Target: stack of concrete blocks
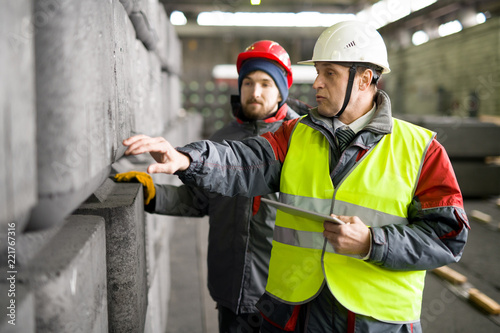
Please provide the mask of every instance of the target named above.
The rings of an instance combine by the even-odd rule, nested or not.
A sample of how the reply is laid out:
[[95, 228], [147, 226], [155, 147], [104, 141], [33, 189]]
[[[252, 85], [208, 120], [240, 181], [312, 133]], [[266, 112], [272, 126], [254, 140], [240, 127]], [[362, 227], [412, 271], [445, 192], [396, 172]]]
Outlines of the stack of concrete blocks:
[[[6, 231], [8, 222], [18, 222], [16, 226], [20, 228], [24, 228], [31, 210], [37, 203], [36, 141], [35, 81], [34, 42], [30, 28], [26, 21], [30, 19], [31, 7], [31, 1], [9, 2], [2, 2], [2, 9], [0, 13], [0, 145], [0, 229], [3, 235]], [[1, 238], [0, 244], [5, 244], [5, 239]]]
[[[0, 332], [34, 332], [35, 327], [34, 312], [34, 296], [31, 290], [25, 286], [19, 284], [15, 273], [9, 274], [8, 271], [16, 272], [16, 265], [9, 269], [9, 260], [15, 260], [16, 237], [25, 226], [32, 208], [37, 204], [36, 138], [34, 40], [29, 25], [25, 23], [30, 19], [32, 8], [30, 1], [2, 1], [0, 15], [0, 209], [0, 265], [1, 269], [0, 290], [0, 305], [1, 311]], [[7, 322], [16, 323], [15, 327]]]
[[[118, 184], [108, 179], [124, 159], [121, 141], [133, 134], [162, 135], [179, 145], [198, 139], [201, 126], [199, 116], [182, 113], [180, 92], [181, 44], [159, 0], [110, 1], [88, 0], [21, 0], [2, 3], [0, 14], [0, 77], [5, 78], [0, 86], [0, 233], [2, 278], [7, 272], [15, 272], [15, 295], [7, 297], [13, 284], [3, 278], [0, 284], [1, 332], [166, 332], [169, 291], [168, 244], [174, 218], [144, 214], [142, 187], [138, 184]], [[144, 158], [135, 158], [125, 163], [132, 170], [144, 165]], [[7, 307], [14, 300], [16, 305], [14, 325], [10, 324]], [[7, 267], [9, 251], [13, 248], [17, 259], [13, 267]], [[10, 250], [6, 249], [9, 230], [15, 239]], [[173, 182], [175, 178], [166, 176], [165, 182]]]
[[414, 116], [405, 115], [401, 118], [436, 132], [438, 141], [443, 145], [449, 156], [462, 192], [463, 196], [467, 198], [486, 198], [500, 195], [500, 164], [498, 158], [500, 154], [500, 126], [494, 123], [481, 121], [475, 118], [444, 117], [438, 116]]

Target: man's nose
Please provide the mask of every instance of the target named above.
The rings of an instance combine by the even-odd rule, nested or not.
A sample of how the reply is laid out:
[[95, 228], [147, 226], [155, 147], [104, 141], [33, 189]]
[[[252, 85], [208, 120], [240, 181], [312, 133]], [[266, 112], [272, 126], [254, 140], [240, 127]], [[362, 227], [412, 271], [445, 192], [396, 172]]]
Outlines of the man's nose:
[[257, 83], [254, 87], [253, 92], [253, 96], [256, 97], [260, 97], [262, 92], [262, 87], [258, 84]]
[[312, 86], [312, 88], [316, 90], [321, 87], [323, 87], [323, 81], [321, 80], [319, 75], [317, 75], [315, 80]]

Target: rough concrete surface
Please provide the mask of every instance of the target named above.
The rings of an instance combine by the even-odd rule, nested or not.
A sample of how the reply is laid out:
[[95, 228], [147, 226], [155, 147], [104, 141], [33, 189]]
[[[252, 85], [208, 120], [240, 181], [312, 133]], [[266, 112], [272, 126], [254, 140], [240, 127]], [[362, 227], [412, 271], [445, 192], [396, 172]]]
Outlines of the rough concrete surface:
[[32, 5], [31, 1], [3, 1], [0, 13], [0, 80], [0, 223], [0, 235], [6, 228], [7, 223], [16, 222], [21, 230], [27, 221], [30, 209], [37, 203], [36, 166], [36, 143], [35, 76], [34, 72], [35, 64], [33, 35], [28, 24], [32, 11]]
[[12, 307], [10, 300], [15, 299], [15, 317], [11, 317], [10, 308], [0, 319], [0, 332], [5, 333], [35, 333], [35, 305], [34, 294], [26, 287], [18, 283], [15, 288], [15, 298], [10, 298], [6, 296], [10, 287], [7, 281], [0, 281], [0, 292], [2, 296], [0, 299], [0, 305], [2, 309], [8, 309], [9, 306]]
[[103, 216], [105, 220], [106, 232], [106, 259], [108, 294], [108, 310], [109, 332], [142, 332], [144, 327], [147, 304], [147, 289], [144, 215], [142, 185], [129, 183], [116, 183], [104, 202], [84, 203], [76, 210], [75, 214]]
[[101, 217], [93, 216], [79, 216], [73, 215], [68, 218], [65, 224], [53, 238], [51, 242], [41, 249], [30, 263], [28, 268], [22, 270], [19, 274], [19, 282], [28, 285], [35, 295], [35, 302], [36, 332], [66, 332], [70, 333], [105, 332], [107, 328], [107, 315], [105, 246], [104, 222]]

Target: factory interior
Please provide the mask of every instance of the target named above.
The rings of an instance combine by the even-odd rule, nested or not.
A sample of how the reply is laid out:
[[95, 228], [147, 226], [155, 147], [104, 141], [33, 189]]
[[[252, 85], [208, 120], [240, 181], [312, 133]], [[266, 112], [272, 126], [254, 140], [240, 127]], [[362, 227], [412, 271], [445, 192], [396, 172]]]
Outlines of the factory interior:
[[[459, 185], [470, 230], [460, 261], [426, 271], [420, 319], [423, 333], [500, 332], [500, 0], [487, 0], [55, 0], [3, 0], [0, 15], [0, 270], [1, 333], [70, 332], [219, 333], [218, 309], [207, 285], [207, 256], [211, 224], [207, 216], [195, 217], [147, 213], [143, 200], [145, 188], [138, 182], [119, 183], [113, 175], [134, 170], [144, 172], [154, 160], [149, 154], [128, 156], [122, 141], [136, 134], [166, 138], [175, 148], [208, 138], [235, 121], [231, 97], [239, 93], [236, 59], [252, 42], [274, 40], [288, 52], [294, 79], [287, 100], [288, 106], [307, 105], [297, 113], [304, 117], [317, 103], [314, 85], [317, 75], [315, 67], [298, 63], [312, 58], [316, 41], [323, 31], [335, 23], [352, 20], [363, 22], [378, 30], [385, 43], [391, 72], [383, 75], [377, 86], [391, 97], [392, 116], [435, 132], [437, 141], [446, 149]], [[177, 176], [157, 173], [151, 175], [155, 184], [182, 185]], [[252, 332], [247, 322], [237, 332]]]

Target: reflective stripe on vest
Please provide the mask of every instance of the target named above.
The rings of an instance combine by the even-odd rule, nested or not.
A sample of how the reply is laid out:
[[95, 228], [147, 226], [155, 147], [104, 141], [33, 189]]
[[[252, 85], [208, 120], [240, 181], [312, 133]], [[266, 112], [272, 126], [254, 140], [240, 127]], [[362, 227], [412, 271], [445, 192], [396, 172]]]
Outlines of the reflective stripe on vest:
[[[360, 217], [365, 224], [376, 227], [392, 224], [407, 224], [407, 209], [413, 197], [425, 153], [434, 135], [431, 131], [394, 119], [393, 134], [387, 135], [358, 162], [335, 190], [329, 174], [329, 143], [321, 133], [299, 122], [294, 130], [282, 171], [280, 201], [325, 214], [351, 215]], [[390, 271], [352, 256], [338, 255], [323, 237], [323, 224], [291, 215], [278, 210], [266, 291], [286, 303], [299, 304], [314, 298], [320, 290], [325, 280], [338, 301], [351, 311], [389, 322], [410, 322], [419, 320], [425, 271]]]

